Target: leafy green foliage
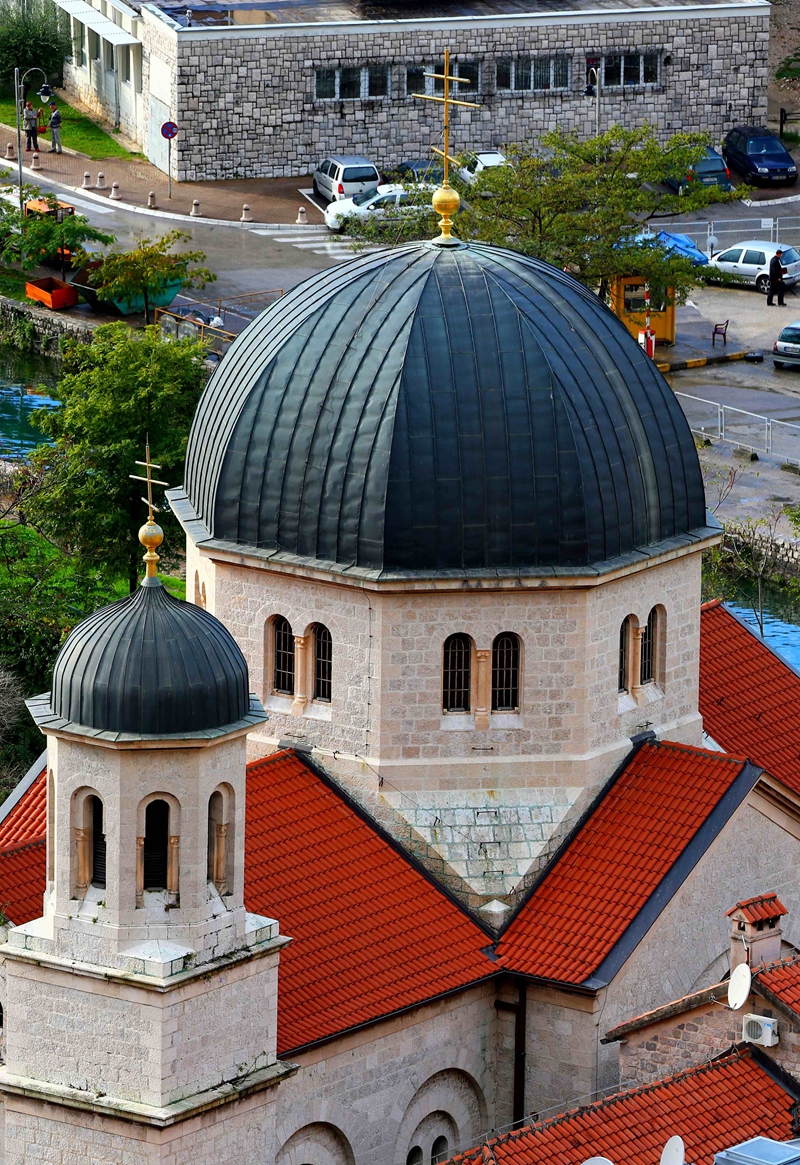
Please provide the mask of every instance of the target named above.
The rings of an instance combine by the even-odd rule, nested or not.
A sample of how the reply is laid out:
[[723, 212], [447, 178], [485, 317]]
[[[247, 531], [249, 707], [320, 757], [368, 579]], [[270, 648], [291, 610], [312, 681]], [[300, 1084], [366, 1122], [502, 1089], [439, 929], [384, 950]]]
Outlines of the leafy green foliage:
[[[671, 286], [679, 303], [693, 285], [704, 280], [703, 270], [655, 242], [642, 247], [635, 238], [649, 225], [658, 230], [658, 220], [743, 197], [746, 188], [725, 194], [719, 187], [690, 183], [684, 196], [663, 185], [666, 178], [682, 179], [702, 156], [708, 140], [701, 134], [676, 134], [662, 143], [651, 125], [628, 130], [616, 125], [598, 137], [581, 142], [576, 135], [560, 130], [545, 135], [535, 148], [514, 147], [506, 152], [512, 165], [486, 169], [471, 187], [452, 179], [462, 194], [463, 209], [454, 220], [457, 235], [513, 249], [566, 269], [605, 298], [613, 276], [637, 274], [649, 279], [657, 296]], [[397, 213], [369, 220], [347, 221], [347, 232], [362, 241], [391, 241], [393, 233], [402, 229], [402, 238], [431, 238], [430, 219]]]
[[[24, 505], [24, 519], [65, 553], [102, 566], [112, 576], [122, 576], [132, 591], [141, 572], [141, 548], [136, 535], [144, 520], [141, 483], [130, 480], [136, 460], [141, 460], [149, 433], [152, 459], [161, 465], [159, 476], [172, 483], [182, 481], [189, 428], [207, 376], [203, 346], [195, 340], [164, 341], [155, 327], [134, 332], [121, 322], [98, 327], [90, 344], [68, 341], [63, 354], [63, 373], [55, 394], [63, 403], [62, 408], [34, 413], [35, 423], [55, 444], [36, 448], [25, 471], [42, 481]], [[165, 564], [179, 556], [184, 538], [176, 521], [167, 509], [159, 519], [165, 530]]]
[[199, 250], [172, 251], [172, 247], [191, 238], [189, 232], [174, 230], [154, 240], [142, 239], [133, 250], [126, 252], [113, 251], [107, 255], [101, 267], [90, 274], [90, 281], [97, 287], [100, 298], [130, 301], [140, 298], [144, 300], [145, 320], [149, 324], [149, 309], [151, 298], [169, 282], [179, 282], [182, 288], [203, 287], [217, 278], [207, 268], [190, 266], [205, 260], [205, 253]]
[[[59, 77], [65, 60], [71, 55], [72, 49], [69, 32], [69, 21], [51, 0], [0, 0], [0, 84], [13, 85], [15, 67], [19, 68], [21, 74], [34, 67], [43, 70], [51, 84]], [[41, 72], [33, 72], [26, 83], [26, 89], [40, 89], [42, 82]]]
[[115, 242], [115, 237], [92, 226], [86, 217], [78, 214], [66, 214], [59, 222], [58, 199], [52, 194], [42, 194], [37, 187], [23, 187], [23, 204], [37, 198], [47, 205], [48, 212], [34, 212], [27, 215], [21, 212], [17, 203], [0, 202], [0, 260], [7, 264], [14, 263], [23, 271], [30, 271], [42, 263], [58, 262], [61, 270], [61, 277], [65, 278], [68, 252], [79, 264], [87, 258], [86, 242], [109, 244]]

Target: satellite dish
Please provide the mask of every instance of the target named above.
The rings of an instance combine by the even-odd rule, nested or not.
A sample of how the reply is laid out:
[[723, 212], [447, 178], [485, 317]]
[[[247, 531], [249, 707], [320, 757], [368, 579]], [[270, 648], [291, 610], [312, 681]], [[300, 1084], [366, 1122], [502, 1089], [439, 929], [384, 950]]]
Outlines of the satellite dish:
[[662, 1151], [660, 1159], [660, 1165], [684, 1165], [685, 1159], [685, 1148], [683, 1140], [680, 1136], [676, 1135], [669, 1138]]
[[736, 967], [730, 977], [727, 996], [729, 1007], [734, 1010], [738, 1010], [743, 1007], [750, 993], [752, 976], [749, 966], [743, 963]]
[[582, 1165], [613, 1165], [613, 1163], [607, 1158], [600, 1156], [595, 1156], [586, 1160]]

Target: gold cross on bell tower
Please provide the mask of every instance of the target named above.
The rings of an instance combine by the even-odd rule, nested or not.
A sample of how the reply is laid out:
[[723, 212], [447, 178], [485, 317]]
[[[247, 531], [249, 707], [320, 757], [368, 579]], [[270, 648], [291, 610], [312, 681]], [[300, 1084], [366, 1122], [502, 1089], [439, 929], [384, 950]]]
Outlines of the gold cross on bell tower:
[[156, 524], [153, 514], [159, 508], [153, 505], [152, 485], [168, 486], [168, 483], [152, 478], [152, 469], [161, 469], [161, 466], [150, 461], [149, 435], [146, 441], [146, 461], [136, 461], [135, 464], [146, 468], [146, 476], [129, 475], [132, 480], [143, 481], [147, 483], [147, 497], [140, 498], [148, 507], [148, 520], [140, 529], [138, 535], [139, 541], [146, 549], [144, 560], [146, 564], [146, 578], [155, 578], [157, 574], [157, 565], [159, 557], [155, 550], [163, 541], [163, 530]]
[[446, 49], [444, 55], [444, 74], [425, 73], [424, 76], [443, 81], [443, 95], [412, 94], [417, 98], [442, 104], [444, 108], [444, 130], [443, 151], [431, 146], [432, 151], [444, 159], [444, 179], [442, 185], [434, 194], [432, 201], [433, 209], [442, 216], [439, 222], [441, 232], [439, 238], [433, 241], [440, 245], [458, 245], [456, 240], [451, 237], [452, 227], [451, 217], [458, 209], [460, 202], [459, 194], [449, 186], [449, 166], [451, 162], [457, 164], [457, 159], [451, 157], [449, 152], [450, 138], [450, 107], [454, 105], [470, 108], [480, 108], [477, 103], [458, 100], [450, 96], [450, 83], [469, 84], [470, 80], [450, 74], [450, 51]]

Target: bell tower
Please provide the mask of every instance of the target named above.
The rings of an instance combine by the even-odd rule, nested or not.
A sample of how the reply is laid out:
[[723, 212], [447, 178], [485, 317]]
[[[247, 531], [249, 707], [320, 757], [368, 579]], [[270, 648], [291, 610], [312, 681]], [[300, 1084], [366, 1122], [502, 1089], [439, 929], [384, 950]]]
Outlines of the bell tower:
[[[249, 691], [246, 661], [228, 632], [210, 613], [170, 596], [156, 574], [162, 533], [153, 516], [150, 450], [146, 459], [149, 516], [138, 537], [145, 547], [146, 575], [136, 593], [88, 617], [68, 636], [55, 664], [51, 692], [29, 701], [29, 709], [48, 741], [47, 808], [47, 877], [42, 917], [11, 931], [2, 952], [6, 966], [6, 1064], [0, 1072], [8, 1165], [39, 1159], [41, 1147], [60, 1139], [70, 1163], [95, 1161], [97, 1129], [104, 1130], [104, 1162], [171, 1160], [177, 1142], [199, 1162], [225, 1163], [258, 1158], [273, 1107], [274, 1086], [294, 1069], [276, 1058], [277, 974], [282, 938], [275, 920], [247, 914], [244, 906], [245, 736], [267, 716]], [[230, 1116], [231, 1136], [219, 1135], [220, 1121]]]

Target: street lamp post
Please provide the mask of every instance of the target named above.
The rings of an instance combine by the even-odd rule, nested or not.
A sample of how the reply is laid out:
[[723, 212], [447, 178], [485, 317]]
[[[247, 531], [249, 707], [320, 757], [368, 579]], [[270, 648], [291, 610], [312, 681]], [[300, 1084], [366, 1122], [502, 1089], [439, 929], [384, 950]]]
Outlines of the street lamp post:
[[30, 67], [21, 77], [19, 68], [15, 68], [15, 100], [17, 123], [18, 164], [18, 178], [20, 211], [23, 211], [22, 136], [22, 113], [21, 106], [24, 81], [31, 72], [40, 72], [44, 80], [38, 94], [45, 101], [52, 97], [52, 92], [47, 81], [47, 77], [43, 70], [37, 67]]
[[600, 127], [601, 78], [601, 70], [599, 66], [597, 67], [592, 67], [587, 70], [587, 84], [583, 95], [595, 99], [595, 136], [599, 137]]

